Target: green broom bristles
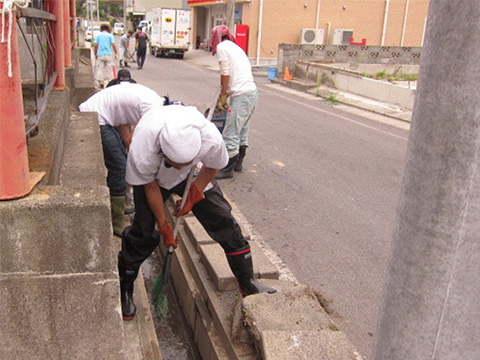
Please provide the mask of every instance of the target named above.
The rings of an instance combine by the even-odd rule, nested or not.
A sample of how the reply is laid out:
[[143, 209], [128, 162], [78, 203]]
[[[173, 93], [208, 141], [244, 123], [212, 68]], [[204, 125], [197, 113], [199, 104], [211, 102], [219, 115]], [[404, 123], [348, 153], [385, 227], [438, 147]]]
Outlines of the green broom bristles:
[[155, 305], [155, 313], [159, 316], [163, 317], [167, 315], [168, 311], [168, 300], [166, 296], [161, 296]]
[[160, 316], [165, 316], [168, 311], [168, 300], [166, 295], [162, 295], [162, 271], [160, 271], [159, 274], [155, 280], [152, 289], [152, 301], [154, 305], [155, 313]]

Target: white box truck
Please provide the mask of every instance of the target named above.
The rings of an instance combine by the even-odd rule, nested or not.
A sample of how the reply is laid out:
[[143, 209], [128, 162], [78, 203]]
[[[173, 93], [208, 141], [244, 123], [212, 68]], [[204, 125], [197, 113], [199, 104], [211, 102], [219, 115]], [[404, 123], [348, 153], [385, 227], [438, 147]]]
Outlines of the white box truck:
[[152, 10], [153, 14], [151, 29], [150, 50], [151, 54], [157, 57], [171, 56], [183, 58], [184, 54], [188, 49], [190, 44], [191, 30], [191, 10], [175, 9], [157, 8]]

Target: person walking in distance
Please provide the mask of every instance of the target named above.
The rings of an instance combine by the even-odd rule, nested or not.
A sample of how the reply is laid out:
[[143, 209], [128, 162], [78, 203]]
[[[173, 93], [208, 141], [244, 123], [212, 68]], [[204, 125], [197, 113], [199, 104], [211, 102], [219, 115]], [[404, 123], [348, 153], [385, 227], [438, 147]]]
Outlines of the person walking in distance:
[[149, 39], [146, 33], [142, 31], [142, 30], [141, 26], [138, 30], [137, 34], [135, 36], [135, 47], [137, 55], [137, 61], [138, 69], [142, 69], [145, 61], [147, 50], [147, 42]]
[[[143, 116], [135, 129], [129, 151], [127, 163], [127, 182], [134, 186], [135, 215], [132, 225], [126, 228], [122, 236], [122, 248], [118, 258], [120, 279], [122, 312], [124, 320], [133, 320], [136, 310], [133, 300], [133, 288], [140, 266], [150, 255], [158, 245], [161, 236], [166, 247], [172, 246], [176, 248], [177, 244], [167, 219], [164, 203], [172, 193], [183, 197], [190, 169], [194, 168], [199, 172], [191, 184], [184, 207], [173, 212], [173, 216], [182, 216], [192, 211], [209, 235], [222, 246], [231, 269], [239, 284], [240, 293], [245, 296], [260, 292], [276, 292], [276, 290], [266, 286], [254, 278], [252, 257], [250, 246], [244, 237], [238, 224], [231, 213], [231, 207], [224, 197], [214, 177], [218, 170], [228, 162], [228, 155], [221, 135], [216, 126], [207, 120], [196, 108], [179, 105], [172, 105], [153, 108]], [[159, 231], [155, 230], [156, 223]]]
[[[235, 39], [226, 25], [221, 25], [212, 29], [211, 34], [212, 50], [212, 54], [217, 54], [220, 68], [220, 74], [221, 92], [217, 104], [217, 109], [221, 111], [227, 111], [225, 125], [223, 131], [223, 136], [229, 157], [229, 161], [225, 168], [219, 171], [216, 177], [218, 179], [234, 178], [234, 171], [239, 172], [243, 171], [243, 163], [248, 145], [248, 137], [250, 121], [252, 115], [257, 105], [258, 99], [258, 94], [252, 73], [250, 61], [243, 50], [235, 43]], [[230, 97], [230, 103], [228, 103], [228, 97]]]
[[96, 58], [95, 69], [95, 86], [98, 88], [104, 88], [108, 82], [114, 78], [113, 70], [114, 62], [114, 53], [116, 58], [118, 53], [114, 38], [110, 31], [110, 26], [105, 24], [101, 26], [101, 33], [95, 38], [93, 46]]
[[129, 57], [129, 51], [128, 51], [130, 43], [130, 39], [133, 33], [132, 31], [128, 31], [127, 33], [123, 34], [120, 38], [120, 46], [119, 44], [120, 50], [120, 55], [119, 59], [120, 63], [120, 67], [130, 67], [127, 61]]
[[[154, 107], [163, 105], [165, 100], [154, 91], [145, 86], [129, 82], [129, 80], [125, 80], [116, 85], [108, 87], [92, 96], [79, 106], [80, 112], [97, 112], [105, 164], [107, 171], [107, 183], [110, 193], [113, 231], [115, 235], [120, 236], [127, 224], [125, 217], [125, 197], [126, 183], [125, 179], [127, 156], [127, 149], [130, 144], [132, 134], [131, 127], [136, 125], [144, 114]], [[123, 69], [119, 72], [122, 76], [129, 70]]]

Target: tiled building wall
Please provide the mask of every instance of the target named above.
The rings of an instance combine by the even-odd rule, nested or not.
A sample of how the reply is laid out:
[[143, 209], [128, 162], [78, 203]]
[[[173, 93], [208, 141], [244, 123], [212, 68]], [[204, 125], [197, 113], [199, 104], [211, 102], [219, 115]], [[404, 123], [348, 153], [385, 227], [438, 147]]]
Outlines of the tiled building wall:
[[[278, 53], [278, 44], [284, 43], [291, 44], [299, 44], [301, 28], [315, 28], [318, 20], [318, 28], [324, 29], [324, 43], [329, 44], [330, 38], [334, 29], [353, 29], [356, 43], [365, 38], [368, 46], [380, 46], [384, 37], [384, 46], [401, 46], [403, 36], [403, 46], [412, 47], [418, 47], [422, 45], [423, 34], [427, 15], [429, 0], [390, 0], [387, 18], [387, 25], [384, 33], [383, 29], [386, 9], [386, 0], [320, 0], [320, 12], [318, 12], [318, 1], [296, 0], [263, 0], [263, 9], [261, 43], [259, 58], [266, 58], [276, 57]], [[248, 55], [251, 59], [257, 56], [257, 51], [259, 23], [260, 0], [253, 0], [242, 5], [242, 23], [249, 25], [250, 29]], [[408, 10], [406, 20], [404, 15], [408, 1]]]

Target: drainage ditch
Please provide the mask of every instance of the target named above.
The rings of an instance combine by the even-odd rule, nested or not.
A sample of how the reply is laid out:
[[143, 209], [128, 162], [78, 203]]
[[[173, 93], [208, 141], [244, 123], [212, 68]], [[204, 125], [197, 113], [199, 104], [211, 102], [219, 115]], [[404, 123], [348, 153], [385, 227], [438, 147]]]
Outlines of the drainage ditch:
[[[166, 316], [162, 317], [156, 315], [150, 298], [150, 306], [161, 354], [164, 360], [200, 360], [202, 359], [194, 341], [192, 332], [187, 323], [175, 292], [173, 284], [170, 278], [170, 283], [168, 297], [168, 312]], [[162, 269], [163, 262], [158, 249], [142, 264], [142, 271], [147, 292], [151, 297], [151, 288], [156, 277]]]

